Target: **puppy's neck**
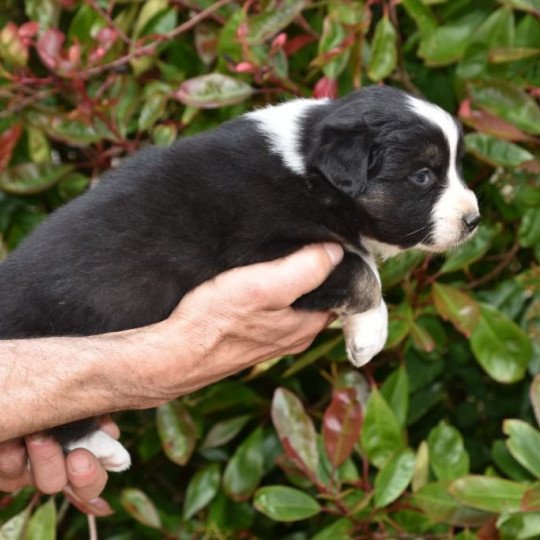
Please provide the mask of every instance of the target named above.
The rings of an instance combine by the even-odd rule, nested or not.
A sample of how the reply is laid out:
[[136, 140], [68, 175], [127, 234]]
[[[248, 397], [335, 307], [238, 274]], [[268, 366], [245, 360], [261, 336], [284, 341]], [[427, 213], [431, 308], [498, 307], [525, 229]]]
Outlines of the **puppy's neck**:
[[326, 99], [297, 99], [277, 105], [271, 106], [248, 113], [244, 115], [257, 123], [260, 130], [267, 139], [272, 152], [280, 156], [287, 167], [298, 175], [305, 176], [306, 172], [305, 158], [302, 151], [301, 137], [304, 127], [304, 120], [308, 112], [318, 107], [322, 107], [330, 101]]

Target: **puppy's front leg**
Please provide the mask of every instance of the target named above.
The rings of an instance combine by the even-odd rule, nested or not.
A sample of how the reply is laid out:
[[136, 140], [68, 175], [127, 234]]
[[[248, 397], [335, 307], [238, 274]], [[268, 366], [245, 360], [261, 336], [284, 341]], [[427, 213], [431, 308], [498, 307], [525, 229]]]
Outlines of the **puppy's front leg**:
[[386, 305], [381, 297], [378, 305], [364, 312], [350, 314], [342, 313], [340, 317], [342, 321], [345, 338], [347, 354], [351, 363], [357, 367], [363, 366], [382, 350], [387, 339], [388, 327], [388, 314]]
[[295, 303], [295, 307], [309, 310], [326, 309], [332, 309], [339, 315], [342, 320], [346, 343], [347, 354], [352, 364], [358, 367], [364, 365], [383, 348], [387, 337], [388, 318], [386, 305], [382, 299], [380, 278], [373, 258], [367, 254], [346, 252], [342, 261], [325, 282], [320, 287], [304, 296]]
[[359, 272], [352, 278], [354, 291], [350, 300], [342, 310], [338, 310], [343, 327], [348, 357], [352, 364], [359, 367], [364, 365], [383, 349], [388, 333], [388, 311], [385, 303], [382, 298], [380, 277], [372, 256], [365, 255], [360, 257], [364, 265], [361, 272]]

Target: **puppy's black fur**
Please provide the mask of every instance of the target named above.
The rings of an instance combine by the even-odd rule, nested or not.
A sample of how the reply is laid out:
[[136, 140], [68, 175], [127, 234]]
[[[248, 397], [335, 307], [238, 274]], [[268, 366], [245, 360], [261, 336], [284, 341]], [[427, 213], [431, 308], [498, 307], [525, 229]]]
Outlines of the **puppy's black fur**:
[[[363, 253], [362, 235], [407, 248], [426, 238], [430, 213], [443, 182], [421, 197], [411, 196], [407, 176], [427, 165], [442, 174], [448, 165], [444, 135], [438, 127], [420, 119], [404, 106], [404, 93], [388, 88], [369, 88], [343, 99], [312, 106], [301, 120], [301, 147], [307, 174], [295, 174], [270, 148], [254, 119], [241, 117], [200, 135], [180, 140], [169, 148], [148, 147], [105, 176], [98, 186], [60, 209], [35, 230], [0, 267], [0, 339], [46, 336], [89, 335], [143, 326], [166, 318], [186, 292], [226, 269], [281, 257], [311, 242], [340, 241]], [[321, 287], [297, 301], [297, 307], [313, 310], [347, 306], [359, 312], [369, 309], [380, 294], [378, 283], [361, 257], [348, 252], [340, 265]], [[71, 424], [51, 430], [62, 444], [75, 440], [95, 428], [92, 421]], [[426, 150], [426, 140], [441, 151], [433, 153]], [[420, 228], [419, 234], [407, 234]]]

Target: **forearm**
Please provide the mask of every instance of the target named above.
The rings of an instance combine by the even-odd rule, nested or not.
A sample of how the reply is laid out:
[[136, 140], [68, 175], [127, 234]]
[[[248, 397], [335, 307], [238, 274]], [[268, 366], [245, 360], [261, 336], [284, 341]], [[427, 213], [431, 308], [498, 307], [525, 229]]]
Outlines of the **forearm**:
[[27, 339], [19, 340], [0, 341], [0, 409], [2, 413], [0, 420], [0, 441], [9, 439], [72, 421], [134, 406], [133, 384], [125, 380], [127, 359], [135, 363], [143, 352], [140, 347], [135, 347], [130, 334], [124, 336], [120, 333], [93, 337]]

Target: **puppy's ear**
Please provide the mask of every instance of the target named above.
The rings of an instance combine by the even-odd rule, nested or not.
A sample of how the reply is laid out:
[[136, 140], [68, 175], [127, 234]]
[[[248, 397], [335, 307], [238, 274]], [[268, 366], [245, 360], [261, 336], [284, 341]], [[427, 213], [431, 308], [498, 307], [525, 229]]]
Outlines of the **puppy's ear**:
[[318, 142], [313, 150], [311, 163], [331, 184], [351, 197], [358, 197], [367, 189], [368, 181], [368, 174], [373, 156], [373, 150], [369, 130], [365, 123], [355, 119], [337, 117], [324, 122], [321, 128]]

